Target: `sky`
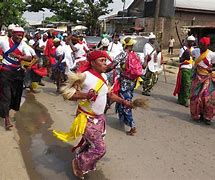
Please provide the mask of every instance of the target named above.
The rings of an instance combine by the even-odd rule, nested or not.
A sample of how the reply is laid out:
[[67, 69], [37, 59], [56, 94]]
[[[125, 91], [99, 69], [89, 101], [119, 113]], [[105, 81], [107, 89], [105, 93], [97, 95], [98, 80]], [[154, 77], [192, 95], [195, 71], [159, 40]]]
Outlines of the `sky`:
[[[43, 12], [25, 12], [23, 15], [24, 18], [31, 24], [37, 24], [42, 23], [40, 22], [44, 19], [43, 18], [52, 16], [53, 14], [47, 10], [43, 11], [45, 12], [41, 11]], [[114, 3], [110, 4], [109, 7], [114, 10], [108, 15], [116, 14], [117, 12], [122, 10], [123, 8], [123, 4], [121, 0], [113, 0]], [[127, 8], [133, 1], [134, 0], [126, 0], [125, 8]]]

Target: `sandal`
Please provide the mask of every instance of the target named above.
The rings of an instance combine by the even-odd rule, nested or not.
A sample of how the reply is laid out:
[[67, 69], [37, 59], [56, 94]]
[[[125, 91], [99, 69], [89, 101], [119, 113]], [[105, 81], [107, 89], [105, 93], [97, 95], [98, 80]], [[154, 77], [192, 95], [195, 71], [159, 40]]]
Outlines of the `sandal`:
[[126, 134], [132, 136], [134, 136], [134, 133], [137, 133], [136, 128], [131, 128], [130, 131], [127, 131]]
[[12, 130], [10, 128], [14, 127], [13, 126], [10, 122], [8, 118], [7, 120], [5, 117], [4, 122], [5, 131], [6, 130]]
[[75, 161], [75, 159], [73, 159], [72, 162], [72, 168], [73, 174], [77, 177], [81, 179], [84, 179], [83, 173], [82, 173], [77, 169], [77, 165]]

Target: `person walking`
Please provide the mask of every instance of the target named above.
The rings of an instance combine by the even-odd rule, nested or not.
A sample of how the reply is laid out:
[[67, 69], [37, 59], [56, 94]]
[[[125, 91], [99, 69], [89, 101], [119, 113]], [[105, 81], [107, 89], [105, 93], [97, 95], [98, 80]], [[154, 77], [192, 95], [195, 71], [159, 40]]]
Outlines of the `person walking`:
[[173, 55], [173, 52], [175, 40], [173, 37], [172, 35], [168, 42], [168, 48], [169, 46], [168, 51], [168, 53], [172, 55]]

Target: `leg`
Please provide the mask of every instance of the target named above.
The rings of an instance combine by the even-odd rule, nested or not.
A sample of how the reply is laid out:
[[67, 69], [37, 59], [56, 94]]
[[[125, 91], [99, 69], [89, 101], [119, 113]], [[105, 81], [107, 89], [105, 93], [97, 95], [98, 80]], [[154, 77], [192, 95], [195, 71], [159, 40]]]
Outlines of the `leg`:
[[142, 95], [149, 96], [151, 95], [149, 93], [153, 85], [152, 80], [152, 72], [149, 70], [148, 69], [143, 79], [143, 83], [142, 87], [143, 87]]
[[104, 131], [105, 124], [104, 126], [105, 120], [103, 115], [101, 118], [98, 118], [98, 122], [99, 123], [95, 124], [92, 122], [88, 121], [86, 129], [84, 134], [84, 138], [88, 141], [89, 145], [89, 148], [86, 148], [81, 151], [77, 156], [75, 159], [76, 164], [77, 162], [77, 167], [81, 173], [82, 174], [84, 174], [90, 171], [95, 169], [97, 161], [103, 157], [106, 151], [106, 147], [103, 139], [102, 134]]
[[1, 72], [0, 75], [0, 118], [1, 116], [4, 120], [4, 125], [6, 130], [8, 130], [13, 126], [10, 121], [9, 114], [11, 99], [12, 94], [11, 93], [11, 87], [10, 76], [10, 72]]

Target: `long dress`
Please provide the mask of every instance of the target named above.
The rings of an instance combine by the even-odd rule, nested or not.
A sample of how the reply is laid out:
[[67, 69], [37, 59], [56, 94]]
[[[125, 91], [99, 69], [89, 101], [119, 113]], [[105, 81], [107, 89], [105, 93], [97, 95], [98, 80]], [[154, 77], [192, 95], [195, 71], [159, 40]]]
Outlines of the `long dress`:
[[215, 113], [215, 75], [213, 71], [212, 70], [212, 65], [215, 64], [215, 53], [209, 50], [207, 50], [199, 56], [199, 57], [196, 61], [195, 65], [196, 67], [195, 72], [193, 76], [191, 89], [190, 106], [191, 117], [195, 120], [199, 120], [202, 116], [205, 120], [211, 121]]
[[[189, 103], [190, 94], [190, 90], [192, 81], [192, 69], [193, 59], [191, 55], [190, 58], [189, 60], [184, 60], [184, 61], [180, 63], [179, 69], [177, 77], [176, 87], [173, 94], [174, 95], [178, 94], [178, 103], [180, 104], [188, 107]], [[180, 49], [180, 53], [179, 57], [182, 58], [183, 54], [185, 53], [184, 50], [187, 50], [187, 47], [183, 46], [185, 47]], [[189, 50], [191, 54], [194, 50], [194, 48], [192, 46]]]
[[[118, 73], [118, 81], [117, 81], [120, 87], [118, 93], [119, 96], [124, 99], [128, 101], [132, 101], [134, 88], [135, 88], [137, 78], [142, 75], [142, 67], [140, 58], [139, 58], [135, 52], [131, 51], [132, 52], [126, 51], [122, 53], [117, 57], [116, 56], [115, 61], [118, 61], [121, 66], [122, 67], [117, 69]], [[120, 122], [121, 121], [128, 126], [132, 128], [136, 127], [135, 126], [135, 124], [132, 113], [132, 109], [127, 107], [126, 106], [122, 104], [116, 103], [116, 111], [118, 114]], [[129, 66], [137, 70], [137, 76], [135, 77], [131, 77], [131, 72], [128, 72], [128, 69], [127, 69]], [[132, 63], [132, 59], [136, 59], [135, 62]], [[127, 62], [130, 61], [130, 64]]]

